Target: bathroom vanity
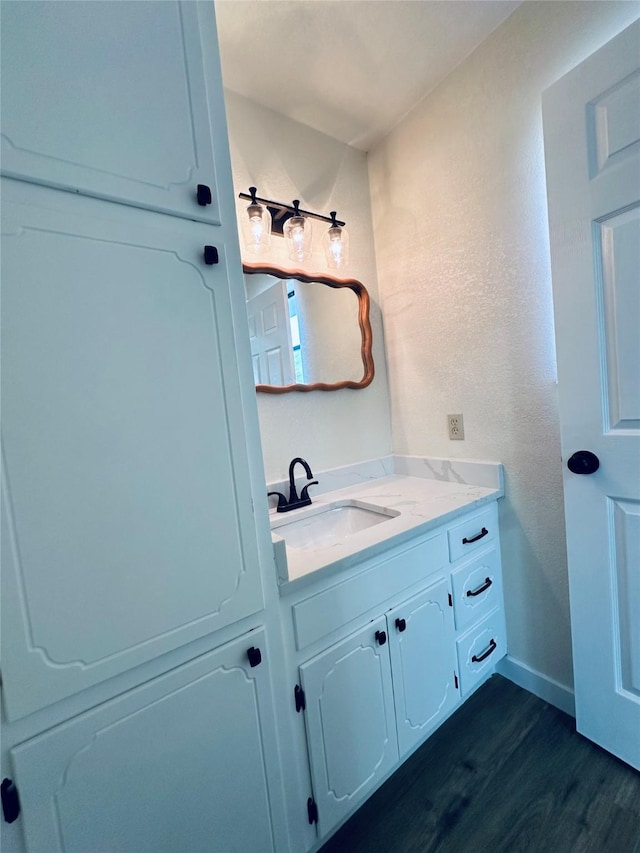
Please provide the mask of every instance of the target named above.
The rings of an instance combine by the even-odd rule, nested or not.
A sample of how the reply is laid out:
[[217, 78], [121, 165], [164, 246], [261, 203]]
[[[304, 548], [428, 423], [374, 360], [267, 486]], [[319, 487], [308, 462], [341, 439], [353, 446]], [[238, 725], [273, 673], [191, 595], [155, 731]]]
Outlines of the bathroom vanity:
[[[297, 731], [298, 761], [309, 763], [309, 786], [306, 797], [307, 819], [322, 840], [351, 814], [474, 689], [494, 672], [497, 661], [506, 654], [497, 500], [502, 495], [501, 466], [479, 463], [464, 463], [486, 486], [435, 479], [434, 472], [452, 469], [449, 461], [393, 458], [381, 467], [410, 470], [419, 476], [390, 474], [319, 495], [309, 508], [271, 516], [271, 528], [280, 582], [281, 616], [291, 688], [292, 725]], [[340, 516], [358, 510], [372, 517], [342, 521]], [[334, 471], [319, 481], [337, 477]]]

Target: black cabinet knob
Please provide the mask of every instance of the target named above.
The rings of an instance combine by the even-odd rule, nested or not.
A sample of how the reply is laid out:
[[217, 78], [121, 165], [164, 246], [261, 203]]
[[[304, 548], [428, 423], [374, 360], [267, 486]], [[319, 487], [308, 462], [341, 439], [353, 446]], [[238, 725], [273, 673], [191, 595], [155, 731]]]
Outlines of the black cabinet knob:
[[375, 638], [379, 645], [383, 645], [385, 644], [387, 639], [386, 632], [384, 631], [376, 631], [375, 636]]
[[597, 456], [593, 453], [587, 450], [581, 450], [574, 453], [568, 460], [567, 466], [572, 473], [583, 475], [587, 475], [592, 474], [598, 470], [600, 464]]
[[205, 264], [210, 265], [216, 265], [219, 261], [219, 254], [217, 248], [213, 246], [206, 245], [204, 248], [204, 258]]
[[404, 632], [406, 629], [406, 620], [403, 618], [396, 618], [395, 623], [396, 627], [399, 632]]
[[202, 206], [206, 206], [212, 203], [212, 195], [210, 187], [206, 185], [198, 184], [197, 187], [197, 201], [198, 205]]
[[254, 647], [250, 647], [247, 651], [247, 656], [251, 667], [257, 666], [261, 663], [262, 659], [261, 652], [259, 648]]

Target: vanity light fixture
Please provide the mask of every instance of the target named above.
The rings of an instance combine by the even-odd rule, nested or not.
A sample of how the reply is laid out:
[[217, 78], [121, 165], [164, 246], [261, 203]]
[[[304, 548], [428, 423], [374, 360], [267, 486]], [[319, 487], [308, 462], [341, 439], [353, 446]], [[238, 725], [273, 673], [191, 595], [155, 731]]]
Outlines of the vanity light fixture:
[[267, 230], [272, 234], [284, 236], [287, 242], [289, 258], [296, 262], [301, 263], [311, 258], [312, 220], [319, 220], [331, 225], [323, 239], [328, 266], [333, 269], [344, 269], [348, 262], [349, 237], [344, 222], [336, 219], [336, 212], [331, 212], [330, 217], [300, 209], [298, 199], [290, 205], [258, 197], [256, 187], [249, 187], [249, 194], [240, 193], [239, 198], [251, 201], [247, 209], [247, 216], [241, 219], [243, 236], [247, 251], [253, 254], [266, 252], [269, 246], [268, 239], [263, 236]]
[[299, 200], [293, 200], [294, 212], [292, 216], [288, 218], [284, 225], [283, 232], [287, 246], [289, 259], [298, 262], [303, 262], [307, 260], [311, 257], [312, 249], [312, 231], [311, 220], [303, 215], [299, 210]]
[[330, 212], [331, 220], [331, 226], [323, 237], [323, 243], [328, 266], [332, 269], [344, 269], [348, 264], [349, 238], [347, 230], [343, 226], [339, 225], [336, 219], [336, 211]]
[[244, 241], [247, 251], [254, 254], [264, 254], [269, 250], [272, 226], [272, 218], [268, 207], [259, 203], [256, 197], [257, 187], [249, 187], [251, 203], [246, 210], [246, 215], [241, 221]]

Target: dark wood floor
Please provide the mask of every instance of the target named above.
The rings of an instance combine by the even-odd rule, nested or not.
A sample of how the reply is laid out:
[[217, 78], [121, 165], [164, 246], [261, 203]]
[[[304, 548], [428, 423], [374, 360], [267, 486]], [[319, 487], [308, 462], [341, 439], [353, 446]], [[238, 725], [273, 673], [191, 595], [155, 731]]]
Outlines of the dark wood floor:
[[322, 848], [321, 853], [516, 853], [640, 853], [640, 774], [576, 733], [573, 719], [503, 678], [495, 675], [454, 714], [361, 808]]

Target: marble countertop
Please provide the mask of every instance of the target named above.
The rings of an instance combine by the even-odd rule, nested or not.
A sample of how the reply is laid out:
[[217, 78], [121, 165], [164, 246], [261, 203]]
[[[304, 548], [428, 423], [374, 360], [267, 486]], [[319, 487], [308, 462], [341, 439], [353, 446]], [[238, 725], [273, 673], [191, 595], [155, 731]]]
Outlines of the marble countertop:
[[[275, 528], [271, 530], [281, 594], [286, 594], [293, 586], [298, 587], [300, 581], [322, 570], [323, 574], [344, 569], [435, 528], [504, 495], [500, 463], [486, 463], [496, 466], [495, 482], [488, 481], [486, 476], [479, 478], [484, 484], [445, 480], [424, 474], [430, 466], [420, 466], [417, 470], [418, 476], [397, 473], [379, 476], [313, 497], [313, 508], [318, 508], [336, 501], [358, 501], [399, 513], [383, 522], [340, 538], [335, 538], [329, 545], [311, 548], [295, 548], [287, 545]], [[272, 509], [270, 519], [277, 524], [284, 520], [291, 521], [304, 517], [308, 507], [285, 514], [277, 514]], [[394, 467], [408, 469], [405, 464]]]

